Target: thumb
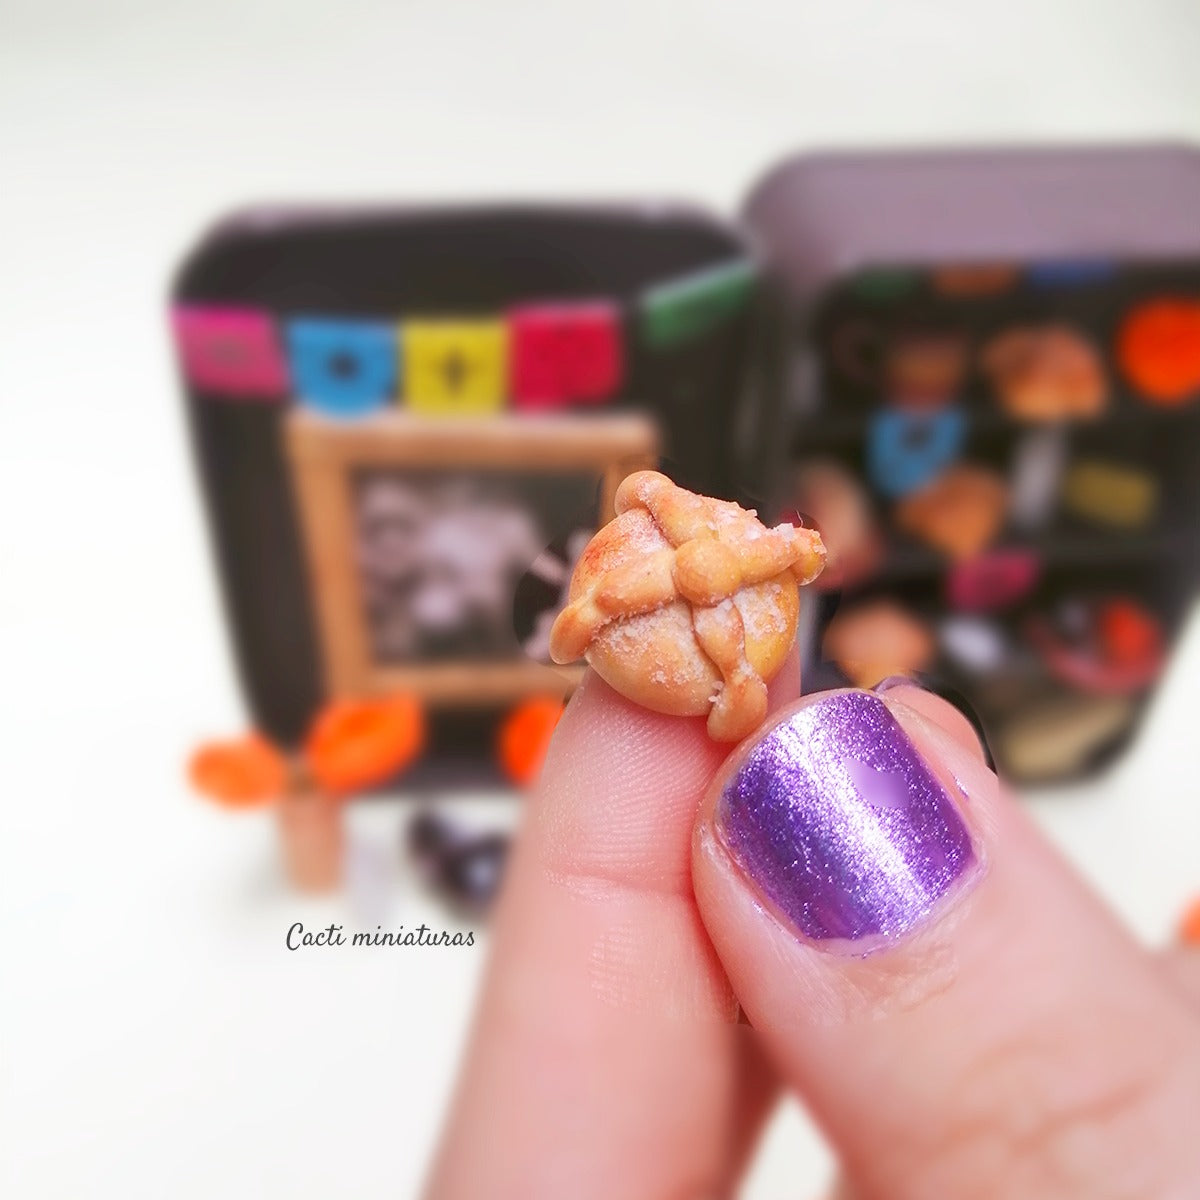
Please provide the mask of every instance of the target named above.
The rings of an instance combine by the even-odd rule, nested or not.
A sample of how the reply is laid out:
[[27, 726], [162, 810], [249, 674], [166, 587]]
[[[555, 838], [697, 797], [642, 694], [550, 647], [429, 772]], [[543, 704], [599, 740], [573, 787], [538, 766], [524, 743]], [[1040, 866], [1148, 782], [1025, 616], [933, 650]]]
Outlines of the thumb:
[[692, 876], [701, 916], [740, 1001], [782, 1077], [800, 1092], [841, 1153], [858, 1195], [896, 1200], [986, 1194], [993, 1197], [1166, 1196], [1200, 1195], [1200, 1148], [1188, 1123], [1200, 1106], [1200, 1024], [1185, 1001], [1006, 798], [976, 748], [937, 719], [937, 702], [910, 703], [912, 688], [879, 695], [861, 690], [820, 694], [790, 705], [725, 763], [708, 793], [695, 830]]

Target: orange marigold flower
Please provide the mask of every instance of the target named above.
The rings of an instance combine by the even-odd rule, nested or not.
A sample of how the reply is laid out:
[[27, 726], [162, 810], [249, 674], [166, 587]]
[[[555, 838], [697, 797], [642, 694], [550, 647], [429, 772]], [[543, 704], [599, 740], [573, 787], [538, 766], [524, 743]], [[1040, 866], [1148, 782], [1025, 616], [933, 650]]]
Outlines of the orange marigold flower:
[[304, 747], [308, 768], [316, 784], [331, 795], [343, 796], [385, 783], [407, 766], [419, 755], [425, 743], [426, 727], [424, 710], [416, 697], [405, 693], [382, 698], [362, 700], [338, 700], [327, 705], [316, 718]]
[[188, 768], [189, 780], [198, 791], [218, 803], [231, 808], [251, 808], [274, 801], [283, 791], [287, 780], [287, 766], [283, 756], [266, 738], [256, 732], [238, 740], [207, 743], [198, 748], [191, 758]]
[[1179, 940], [1187, 945], [1200, 947], [1200, 896], [1197, 896], [1185, 911], [1179, 926]]
[[513, 782], [521, 786], [531, 783], [539, 775], [551, 736], [564, 710], [564, 703], [559, 697], [532, 697], [520, 703], [507, 715], [499, 730], [497, 750], [502, 769]]

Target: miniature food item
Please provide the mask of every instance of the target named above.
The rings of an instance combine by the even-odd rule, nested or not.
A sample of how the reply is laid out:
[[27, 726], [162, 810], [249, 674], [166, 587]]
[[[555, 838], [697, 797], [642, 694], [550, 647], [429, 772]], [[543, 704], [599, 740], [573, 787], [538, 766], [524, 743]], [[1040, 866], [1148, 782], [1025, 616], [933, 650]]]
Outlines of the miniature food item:
[[1102, 411], [1108, 400], [1108, 383], [1099, 352], [1082, 334], [1068, 326], [1019, 327], [1000, 334], [983, 350], [982, 365], [1004, 407], [1012, 416], [1022, 420], [1043, 421], [1091, 417]]
[[897, 338], [888, 348], [885, 365], [885, 384], [889, 399], [898, 406], [928, 410], [953, 401], [965, 377], [968, 364], [968, 346], [966, 340], [956, 333], [945, 331], [916, 332]]
[[626, 697], [652, 710], [675, 715], [707, 715], [708, 734], [716, 741], [739, 741], [767, 716], [767, 682], [777, 673], [795, 639], [799, 608], [798, 586], [814, 580], [824, 565], [825, 549], [816, 531], [783, 524], [770, 529], [737, 504], [690, 493], [655, 471], [641, 471], [623, 480], [613, 502], [617, 516], [592, 539], [574, 569], [566, 606], [555, 621], [550, 640], [551, 656], [559, 664], [585, 657], [598, 674]]
[[993, 539], [1001, 527], [1008, 501], [1008, 491], [1003, 479], [996, 472], [980, 467], [963, 464], [951, 468], [923, 489], [910, 495], [897, 504], [894, 515], [897, 527], [957, 560], [969, 559], [982, 551]]
[[955, 329], [915, 326], [885, 333], [872, 322], [856, 319], [834, 329], [830, 344], [833, 360], [844, 376], [857, 386], [882, 394], [896, 407], [926, 411], [938, 409], [955, 400], [967, 374], [970, 346], [965, 336]]
[[920, 620], [891, 601], [879, 600], [862, 604], [848, 611], [838, 613], [826, 629], [822, 646], [824, 652], [857, 687], [872, 687], [890, 675], [905, 675], [924, 670], [933, 659], [936, 647], [932, 634]]

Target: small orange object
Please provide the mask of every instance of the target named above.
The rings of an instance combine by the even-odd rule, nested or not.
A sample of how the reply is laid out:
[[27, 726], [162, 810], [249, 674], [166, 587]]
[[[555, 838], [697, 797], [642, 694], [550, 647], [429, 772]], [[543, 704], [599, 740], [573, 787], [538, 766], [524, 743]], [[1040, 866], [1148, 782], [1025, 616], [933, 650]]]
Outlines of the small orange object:
[[990, 381], [1004, 409], [1017, 420], [1043, 422], [1095, 417], [1106, 407], [1110, 388], [1100, 353], [1090, 339], [1078, 329], [1059, 323], [1020, 326], [1002, 331], [983, 348], [980, 365]]
[[1151, 402], [1164, 407], [1179, 406], [1200, 391], [1200, 300], [1166, 297], [1147, 302], [1135, 308], [1126, 319], [1119, 332], [1116, 347], [1118, 361], [1129, 382]]
[[415, 759], [424, 746], [426, 731], [424, 711], [419, 701], [409, 694], [399, 694], [382, 699], [333, 701], [318, 715], [306, 741], [304, 751], [309, 771], [316, 785], [330, 795], [342, 796], [384, 783]]
[[949, 468], [923, 488], [906, 496], [895, 506], [894, 515], [897, 527], [960, 562], [975, 557], [989, 545], [1002, 526], [1009, 498], [1008, 487], [1003, 477], [989, 468], [960, 463]]
[[967, 263], [943, 265], [932, 272], [931, 281], [935, 290], [943, 295], [958, 298], [990, 295], [1007, 290], [1015, 284], [1020, 273], [1016, 265], [1008, 263]]
[[187, 771], [192, 785], [205, 796], [224, 806], [232, 808], [251, 808], [271, 802], [284, 792], [287, 781], [287, 766], [283, 755], [262, 735], [253, 733], [239, 740], [208, 743], [200, 747], [193, 755]]
[[1101, 651], [1107, 661], [1120, 666], [1138, 665], [1158, 658], [1162, 651], [1162, 637], [1159, 625], [1140, 605], [1128, 600], [1117, 599], [1105, 603], [1096, 614]]
[[823, 653], [840, 668], [855, 686], [869, 688], [891, 675], [906, 675], [926, 669], [936, 652], [933, 636], [923, 622], [906, 610], [885, 598], [863, 603], [839, 612], [828, 625], [822, 643]]
[[1178, 935], [1181, 942], [1186, 945], [1200, 947], [1200, 896], [1197, 896], [1186, 909], [1179, 925]]
[[528, 699], [517, 705], [506, 717], [499, 730], [497, 751], [502, 769], [514, 783], [524, 786], [532, 782], [540, 772], [550, 740], [565, 707], [562, 699], [547, 696]]

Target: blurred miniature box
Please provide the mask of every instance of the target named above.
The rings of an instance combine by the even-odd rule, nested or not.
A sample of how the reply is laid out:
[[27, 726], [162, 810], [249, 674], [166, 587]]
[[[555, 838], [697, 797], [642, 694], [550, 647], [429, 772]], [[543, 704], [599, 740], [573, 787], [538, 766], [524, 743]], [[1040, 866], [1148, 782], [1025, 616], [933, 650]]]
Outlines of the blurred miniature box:
[[807, 512], [827, 531], [834, 585], [807, 633], [806, 689], [871, 681], [845, 669], [870, 645], [874, 670], [919, 670], [943, 680], [975, 705], [1001, 769], [1022, 782], [1080, 777], [1109, 760], [1131, 736], [1195, 594], [1200, 556], [1200, 156], [1189, 148], [1148, 147], [799, 155], [773, 168], [749, 195], [744, 221], [778, 283], [786, 310], [778, 337], [785, 453], [775, 506]]

